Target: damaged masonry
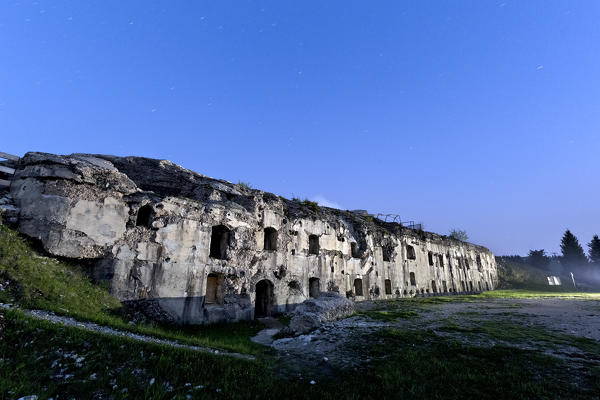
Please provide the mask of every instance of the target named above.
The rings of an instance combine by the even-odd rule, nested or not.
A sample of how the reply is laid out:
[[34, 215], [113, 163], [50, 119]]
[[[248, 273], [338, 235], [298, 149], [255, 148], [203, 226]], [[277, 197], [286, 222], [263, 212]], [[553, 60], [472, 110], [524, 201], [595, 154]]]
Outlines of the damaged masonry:
[[55, 256], [90, 260], [95, 280], [108, 282], [112, 293], [125, 304], [155, 319], [187, 324], [196, 324], [243, 320], [292, 310], [300, 303], [323, 292], [337, 292], [355, 300], [394, 298], [419, 295], [493, 290], [497, 282], [497, 272], [493, 254], [486, 248], [376, 219], [364, 214], [318, 206], [314, 203], [286, 199], [272, 194], [204, 176], [167, 161], [143, 158], [77, 154], [63, 156], [41, 153], [27, 153], [16, 165], [10, 193], [18, 212], [17, 226], [20, 232], [41, 242], [46, 251]]

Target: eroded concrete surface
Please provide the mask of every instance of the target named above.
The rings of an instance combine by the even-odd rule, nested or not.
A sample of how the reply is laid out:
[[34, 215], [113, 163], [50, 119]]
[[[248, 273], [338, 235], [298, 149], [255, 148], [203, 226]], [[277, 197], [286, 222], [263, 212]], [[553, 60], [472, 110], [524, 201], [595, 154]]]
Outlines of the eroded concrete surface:
[[88, 262], [95, 280], [107, 282], [113, 295], [136, 312], [153, 319], [183, 324], [197, 324], [244, 320], [291, 311], [299, 304], [324, 292], [336, 292], [355, 301], [409, 297], [423, 295], [493, 290], [498, 283], [495, 256], [486, 248], [440, 235], [380, 220], [360, 211], [339, 210], [296, 199], [288, 199], [243, 185], [211, 178], [166, 161], [135, 157], [81, 154], [65, 156], [42, 153], [27, 153], [16, 165], [9, 195], [0, 197], [4, 203], [0, 209], [21, 233], [38, 241], [49, 254]]
[[[360, 369], [374, 362], [367, 349], [381, 339], [376, 334], [380, 329], [393, 328], [411, 330], [430, 330], [441, 337], [453, 338], [465, 344], [487, 347], [499, 344], [534, 350], [565, 359], [581, 368], [600, 366], [600, 354], [590, 354], [568, 344], [573, 337], [586, 338], [600, 341], [600, 300], [544, 299], [493, 299], [470, 302], [451, 302], [440, 304], [420, 304], [416, 302], [378, 302], [368, 301], [357, 304], [358, 309], [366, 314], [324, 324], [321, 328], [309, 334], [293, 338], [275, 340], [271, 346], [279, 352], [281, 362], [287, 373], [302, 375], [308, 371], [313, 371], [315, 377], [320, 374], [331, 375], [345, 369]], [[487, 323], [498, 323], [498, 329], [516, 329], [515, 325], [536, 329], [556, 337], [557, 341], [538, 340], [534, 337], [506, 340], [499, 335], [477, 332], [477, 328]], [[369, 317], [369, 311], [413, 311], [417, 316], [389, 321], [382, 321]], [[456, 331], [447, 327], [458, 326]], [[469, 332], [473, 327], [476, 332]]]

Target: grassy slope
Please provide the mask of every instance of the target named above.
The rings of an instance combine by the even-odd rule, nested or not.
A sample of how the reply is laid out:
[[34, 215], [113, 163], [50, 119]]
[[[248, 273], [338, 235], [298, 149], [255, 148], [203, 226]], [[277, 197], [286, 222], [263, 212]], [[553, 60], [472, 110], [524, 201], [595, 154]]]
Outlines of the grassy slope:
[[263, 347], [252, 342], [248, 339], [262, 328], [260, 324], [252, 322], [204, 327], [173, 327], [154, 324], [130, 324], [123, 314], [120, 302], [110, 294], [106, 287], [93, 284], [81, 268], [77, 265], [42, 256], [35, 252], [27, 241], [20, 237], [17, 232], [0, 224], [0, 285], [9, 282], [7, 290], [0, 291], [0, 302], [16, 303], [25, 308], [49, 310], [59, 314], [71, 316], [81, 320], [88, 320], [119, 329], [166, 338], [179, 340], [185, 343], [226, 349], [246, 353], [259, 353], [263, 351]]

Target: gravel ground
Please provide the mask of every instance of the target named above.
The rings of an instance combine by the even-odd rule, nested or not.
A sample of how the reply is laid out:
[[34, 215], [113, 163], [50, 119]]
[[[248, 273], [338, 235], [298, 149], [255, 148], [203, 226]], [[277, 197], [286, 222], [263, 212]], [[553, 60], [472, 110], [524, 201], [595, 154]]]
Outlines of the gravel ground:
[[[484, 337], [475, 340], [459, 332], [443, 332], [437, 331], [450, 319], [459, 326], [475, 326], [483, 321], [508, 321], [518, 324], [546, 327], [549, 331], [600, 341], [600, 301], [550, 298], [534, 299], [489, 299], [472, 302], [452, 302], [437, 304], [406, 303], [406, 310], [416, 311], [416, 317], [391, 321], [379, 321], [360, 315], [325, 324], [320, 328], [308, 334], [292, 338], [274, 340], [271, 345], [278, 352], [283, 374], [300, 374], [311, 369], [327, 375], [335, 375], [337, 370], [357, 369], [373, 362], [360, 350], [375, 343], [377, 336], [372, 334], [383, 328], [430, 329], [441, 335], [451, 336], [466, 343], [484, 346], [495, 345], [496, 340]], [[90, 331], [197, 351], [246, 359], [255, 359], [250, 355], [234, 353], [198, 346], [186, 345], [172, 340], [162, 339], [115, 329], [89, 322], [85, 322], [39, 310], [21, 310], [30, 316], [63, 325], [76, 327]], [[583, 357], [575, 348], [548, 349], [543, 344], [527, 341], [522, 343], [509, 343], [516, 347], [539, 350], [548, 354], [576, 360]], [[258, 342], [270, 343], [277, 327], [269, 325], [254, 339]], [[385, 303], [362, 302], [357, 304], [357, 310], [364, 311], [385, 309]], [[588, 356], [586, 362], [600, 365], [600, 359], [590, 360]], [[10, 309], [15, 306], [0, 303], [0, 308]]]
[[[459, 332], [440, 332], [436, 331], [450, 319], [459, 326], [473, 327], [484, 321], [507, 321], [516, 324], [543, 327], [558, 334], [566, 334], [600, 341], [600, 300], [579, 300], [548, 298], [539, 299], [489, 299], [472, 302], [452, 302], [437, 304], [406, 303], [406, 309], [417, 312], [416, 317], [391, 321], [379, 321], [360, 315], [338, 321], [325, 324], [319, 329], [309, 334], [291, 338], [280, 339], [273, 342], [272, 347], [280, 352], [282, 364], [287, 373], [299, 373], [303, 370], [320, 370], [321, 373], [334, 374], [335, 370], [361, 367], [373, 362], [361, 350], [378, 340], [373, 333], [387, 327], [410, 329], [430, 329], [443, 336], [450, 336], [471, 345], [490, 346], [500, 342], [493, 338], [482, 336], [478, 338]], [[600, 365], [600, 359], [584, 355], [576, 348], [569, 346], [554, 348], [543, 343], [527, 341], [510, 343], [510, 345], [521, 348], [539, 350], [544, 353], [578, 362], [584, 359], [587, 365]], [[357, 304], [358, 311], [380, 310], [385, 309], [385, 303], [362, 302]]]

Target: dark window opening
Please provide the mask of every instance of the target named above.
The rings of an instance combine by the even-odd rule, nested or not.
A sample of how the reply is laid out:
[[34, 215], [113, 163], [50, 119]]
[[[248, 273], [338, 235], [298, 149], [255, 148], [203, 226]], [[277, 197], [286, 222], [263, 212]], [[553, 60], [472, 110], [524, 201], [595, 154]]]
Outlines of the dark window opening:
[[316, 255], [320, 254], [319, 253], [320, 248], [319, 241], [319, 237], [316, 235], [309, 235], [309, 254]]
[[320, 291], [320, 282], [319, 278], [314, 277], [309, 279], [309, 295], [311, 298], [315, 298], [319, 297]]
[[407, 259], [412, 259], [412, 260], [416, 259], [416, 254], [413, 246], [407, 245], [406, 247], [407, 255]]
[[408, 293], [406, 289], [403, 291], [404, 296], [405, 294], [405, 297]]
[[439, 259], [439, 263], [440, 267], [444, 267], [444, 258], [442, 254], [440, 254], [438, 255]]
[[206, 304], [223, 304], [223, 275], [215, 273], [212, 273], [207, 276], [206, 286], [205, 301]]
[[448, 292], [447, 285], [446, 281], [442, 281], [442, 283], [443, 293], [447, 293]]
[[482, 271], [483, 267], [481, 257], [480, 255], [477, 255], [476, 259], [477, 265], [479, 271]]
[[351, 242], [351, 257], [354, 258], [359, 258], [359, 256], [358, 247], [356, 242]]
[[291, 255], [295, 255], [295, 249], [292, 249], [291, 251]]
[[432, 252], [428, 252], [428, 257], [429, 265], [432, 266], [434, 265], [434, 261], [433, 254]]
[[415, 274], [414, 272], [410, 272], [409, 276], [410, 278], [410, 283], [412, 286], [416, 286], [416, 281]]
[[277, 242], [278, 234], [277, 230], [271, 227], [269, 227], [264, 229], [264, 250], [267, 251], [276, 251], [277, 249]]
[[136, 226], [140, 226], [149, 228], [150, 226], [151, 228], [151, 219], [153, 212], [153, 208], [149, 205], [145, 205], [139, 208], [136, 221]]
[[489, 290], [489, 285], [487, 281], [485, 282], [486, 288], [486, 290], [489, 291], [490, 289]]
[[473, 282], [471, 281], [469, 281], [469, 285], [470, 291], [473, 291]]
[[222, 225], [214, 226], [213, 225], [212, 230], [210, 248], [210, 257], [217, 259], [226, 259], [226, 252], [228, 248], [229, 244], [230, 230], [226, 227]]
[[466, 269], [470, 269], [470, 267], [469, 260], [465, 258], [464, 262], [465, 260], [465, 263]]
[[392, 294], [392, 290], [391, 281], [392, 280], [386, 279], [384, 283], [385, 283], [385, 294], [388, 295]]
[[383, 247], [382, 249], [383, 257], [383, 261], [389, 262], [391, 261], [392, 249], [391, 249], [388, 247]]
[[437, 293], [437, 286], [435, 281], [433, 280], [432, 279], [431, 285], [432, 291], [433, 293]]
[[290, 281], [288, 284], [288, 286], [290, 294], [299, 294], [301, 293], [301, 289], [300, 285], [297, 280], [296, 282], [294, 279], [294, 281]]
[[356, 296], [363, 296], [363, 290], [362, 279], [355, 279], [354, 282], [354, 291]]

